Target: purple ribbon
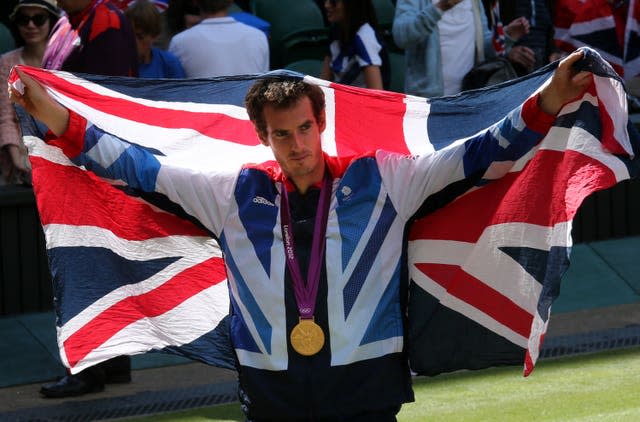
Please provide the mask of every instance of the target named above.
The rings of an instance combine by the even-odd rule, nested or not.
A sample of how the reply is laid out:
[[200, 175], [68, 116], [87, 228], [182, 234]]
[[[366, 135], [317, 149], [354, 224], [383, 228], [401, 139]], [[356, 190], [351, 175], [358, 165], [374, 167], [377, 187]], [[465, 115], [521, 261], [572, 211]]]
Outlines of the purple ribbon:
[[322, 263], [324, 263], [325, 239], [331, 192], [331, 179], [328, 174], [325, 174], [316, 213], [311, 253], [307, 276], [307, 282], [305, 283], [302, 276], [298, 260], [295, 253], [295, 249], [287, 189], [284, 183], [282, 188], [281, 209], [281, 221], [286, 260], [293, 284], [295, 297], [301, 319], [313, 319]]

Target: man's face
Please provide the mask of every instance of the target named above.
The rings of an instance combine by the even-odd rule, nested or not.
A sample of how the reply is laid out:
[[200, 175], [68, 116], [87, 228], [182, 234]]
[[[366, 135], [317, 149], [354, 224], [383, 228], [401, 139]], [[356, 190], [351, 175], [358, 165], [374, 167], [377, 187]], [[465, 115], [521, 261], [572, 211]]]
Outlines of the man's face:
[[57, 5], [68, 14], [72, 15], [76, 14], [80, 12], [91, 3], [92, 0], [57, 0]]
[[270, 105], [266, 106], [263, 111], [266, 124], [266, 132], [259, 135], [263, 145], [271, 147], [274, 155], [285, 175], [299, 187], [312, 184], [321, 180], [324, 173], [324, 160], [321, 145], [321, 134], [326, 125], [324, 115], [318, 122], [314, 115], [311, 100], [307, 97], [303, 97], [291, 107], [286, 109], [277, 109]]

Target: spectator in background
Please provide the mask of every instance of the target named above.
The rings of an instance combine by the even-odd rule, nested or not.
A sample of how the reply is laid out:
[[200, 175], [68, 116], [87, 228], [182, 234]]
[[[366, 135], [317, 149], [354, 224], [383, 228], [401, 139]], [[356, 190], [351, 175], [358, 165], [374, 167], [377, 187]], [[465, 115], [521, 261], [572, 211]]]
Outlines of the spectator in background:
[[180, 62], [176, 56], [169, 52], [153, 46], [154, 42], [158, 38], [162, 31], [163, 19], [162, 15], [155, 5], [148, 0], [136, 0], [125, 9], [125, 14], [131, 23], [133, 27], [136, 39], [138, 59], [138, 69], [139, 77], [148, 78], [185, 78], [185, 73]]
[[495, 54], [492, 44], [492, 33], [489, 29], [483, 6], [480, 0], [440, 0], [433, 2], [429, 0], [397, 0], [392, 30], [395, 43], [405, 50], [405, 92], [416, 96], [429, 97], [456, 94], [460, 92], [463, 78], [474, 65]]
[[554, 30], [552, 18], [554, 10], [554, 2], [550, 0], [513, 0], [500, 2], [500, 10], [502, 22], [510, 22], [519, 17], [524, 17], [530, 22], [530, 28], [528, 33], [518, 40], [508, 52], [507, 56], [519, 76], [527, 74], [561, 57], [554, 44]]
[[328, 21], [331, 23], [331, 42], [329, 48], [329, 54], [325, 58], [321, 78], [344, 84], [375, 89], [388, 89], [390, 78], [389, 58], [381, 40], [376, 31], [377, 22], [375, 11], [371, 0], [326, 0], [324, 4]]
[[[44, 55], [43, 68], [73, 72], [120, 76], [138, 76], [138, 68], [135, 38], [131, 24], [118, 7], [107, 0], [57, 0], [58, 6], [66, 12], [67, 16], [59, 19], [48, 42]], [[102, 391], [106, 383], [122, 383], [131, 381], [131, 361], [129, 356], [119, 356], [86, 369], [74, 375], [68, 374], [56, 382], [43, 385], [40, 392], [46, 398], [61, 398], [81, 395], [92, 392]]]
[[[40, 67], [48, 38], [54, 25], [61, 13], [57, 7], [54, 0], [20, 0], [10, 16], [11, 23], [16, 26], [21, 47], [0, 55], [0, 78], [6, 81], [13, 66], [19, 64]], [[8, 97], [8, 93], [4, 91], [0, 98], [0, 167], [1, 179], [0, 184], [31, 184], [31, 170], [27, 154], [27, 150], [22, 141], [15, 111]]]
[[197, 3], [203, 20], [196, 25], [174, 36], [169, 45], [169, 51], [176, 55], [184, 68], [187, 77], [210, 77], [232, 75], [262, 73], [269, 70], [269, 47], [267, 38], [264, 32], [256, 28], [237, 21], [227, 14], [233, 0], [198, 0]]
[[107, 75], [137, 76], [137, 55], [132, 27], [121, 11], [107, 0], [57, 0], [58, 6], [66, 12], [67, 16], [62, 18], [57, 22], [44, 54], [43, 67], [49, 69]]

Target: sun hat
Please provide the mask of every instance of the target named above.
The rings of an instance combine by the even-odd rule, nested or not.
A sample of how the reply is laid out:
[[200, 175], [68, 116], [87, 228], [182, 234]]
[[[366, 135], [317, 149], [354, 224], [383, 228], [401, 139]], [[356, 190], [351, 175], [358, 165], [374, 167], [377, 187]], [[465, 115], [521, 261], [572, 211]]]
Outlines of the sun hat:
[[12, 21], [20, 8], [25, 7], [34, 7], [41, 8], [47, 11], [53, 15], [57, 17], [61, 17], [61, 10], [58, 8], [55, 0], [20, 0], [14, 8], [13, 13], [9, 16]]

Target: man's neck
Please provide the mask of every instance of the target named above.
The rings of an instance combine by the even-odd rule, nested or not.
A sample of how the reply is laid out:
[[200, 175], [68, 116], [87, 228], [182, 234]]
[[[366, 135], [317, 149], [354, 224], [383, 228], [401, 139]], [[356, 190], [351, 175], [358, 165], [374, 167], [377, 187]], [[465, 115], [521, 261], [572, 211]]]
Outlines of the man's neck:
[[299, 177], [291, 177], [289, 178], [296, 188], [299, 193], [303, 195], [306, 194], [309, 189], [314, 186], [321, 186], [325, 173], [326, 164], [323, 161], [321, 166], [312, 173]]
[[296, 189], [299, 193], [303, 195], [306, 194], [309, 189], [313, 186], [317, 184], [317, 182], [309, 182], [305, 181], [301, 182], [300, 181], [292, 180], [293, 184], [295, 185]]

